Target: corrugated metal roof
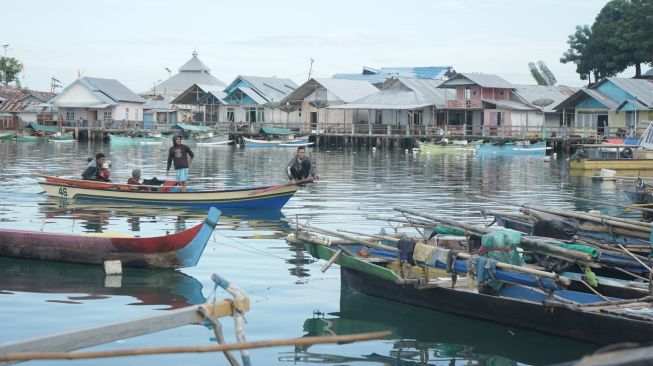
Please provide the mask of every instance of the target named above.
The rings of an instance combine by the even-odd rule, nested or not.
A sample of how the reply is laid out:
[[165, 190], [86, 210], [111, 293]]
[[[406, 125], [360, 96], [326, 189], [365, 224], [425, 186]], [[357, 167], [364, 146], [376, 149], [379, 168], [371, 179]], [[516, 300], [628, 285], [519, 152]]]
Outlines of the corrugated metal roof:
[[441, 88], [452, 88], [461, 85], [478, 85], [484, 88], [499, 88], [510, 89], [514, 88], [514, 85], [497, 75], [491, 74], [469, 73], [458, 73], [442, 84]]
[[486, 99], [482, 99], [483, 102], [494, 104], [498, 107], [502, 107], [507, 109], [518, 110], [537, 110], [537, 108], [526, 104], [511, 100], [498, 100]]
[[653, 68], [649, 69], [645, 74], [644, 72], [643, 76], [649, 76], [653, 77]]
[[177, 96], [191, 87], [196, 84], [201, 85], [203, 90], [208, 91], [203, 88], [220, 89], [226, 87], [225, 83], [206, 72], [188, 71], [183, 71], [163, 81], [147, 91], [143, 94], [160, 94], [170, 96]]
[[109, 79], [89, 77], [84, 77], [78, 80], [79, 82], [88, 87], [95, 92], [98, 91], [106, 95], [114, 101], [120, 101], [140, 103], [144, 103], [143, 99], [132, 91], [119, 81], [115, 79]]
[[[241, 82], [245, 83], [249, 87], [240, 87], [238, 88], [260, 104], [264, 104], [270, 102], [278, 102], [282, 100], [291, 92], [297, 88], [297, 84], [290, 79], [252, 76], [239, 76], [224, 90], [234, 92], [231, 89]], [[252, 91], [259, 96], [249, 95]]]
[[265, 99], [251, 88], [242, 86], [238, 88], [238, 89], [255, 101], [255, 103], [259, 104], [263, 104], [267, 103], [267, 100]]
[[195, 50], [192, 54], [192, 58], [182, 65], [179, 69], [180, 72], [189, 71], [196, 71], [210, 73], [210, 69], [197, 57], [199, 55]]
[[619, 78], [614, 77], [610, 77], [606, 79], [613, 83], [617, 86], [625, 91], [641, 102], [646, 105], [650, 108], [653, 108], [653, 83], [643, 79]]
[[328, 107], [334, 109], [409, 109], [420, 108], [433, 105], [439, 108], [444, 108], [445, 102], [445, 90], [437, 88], [444, 81], [438, 80], [412, 78], [400, 78], [390, 80], [383, 89], [375, 93], [356, 100], [351, 103], [343, 105]]
[[330, 93], [338, 98], [338, 100], [346, 103], [377, 92], [377, 88], [367, 81], [357, 80], [338, 79], [328, 78], [312, 78], [287, 95], [281, 102], [281, 105], [288, 101], [299, 101], [303, 100], [318, 88], [324, 88]]
[[544, 112], [554, 112], [554, 107], [556, 106], [580, 89], [564, 86], [552, 86], [530, 85], [514, 85], [515, 89], [514, 94], [528, 104], [534, 105], [533, 102], [539, 100], [549, 99], [553, 101], [552, 103], [546, 106], [535, 106]]
[[618, 104], [597, 90], [591, 89], [582, 89], [581, 91], [588, 95], [602, 104], [608, 108], [608, 109], [613, 110], [617, 108]]

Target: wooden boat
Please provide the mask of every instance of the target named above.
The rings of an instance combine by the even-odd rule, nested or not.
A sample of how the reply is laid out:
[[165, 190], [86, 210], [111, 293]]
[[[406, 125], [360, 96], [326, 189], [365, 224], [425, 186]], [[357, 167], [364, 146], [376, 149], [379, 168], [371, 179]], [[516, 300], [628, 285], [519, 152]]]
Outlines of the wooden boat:
[[120, 260], [125, 267], [168, 268], [190, 267], [196, 265], [216, 225], [220, 214], [217, 209], [211, 208], [205, 221], [190, 229], [166, 236], [145, 238], [114, 236], [100, 236], [73, 234], [52, 233], [9, 229], [0, 229], [0, 256], [29, 259], [101, 265], [106, 260]]
[[11, 132], [6, 132], [0, 133], [0, 141], [4, 140], [8, 141], [13, 140], [15, 140], [16, 136], [16, 133], [13, 131], [9, 131]]
[[622, 175], [624, 171], [634, 171], [636, 176], [639, 170], [653, 170], [653, 159], [647, 157], [645, 151], [637, 146], [629, 145], [605, 144], [590, 144], [588, 145], [578, 145], [576, 151], [569, 159], [569, 165], [571, 170], [596, 170], [605, 169], [618, 170]]
[[455, 140], [451, 142], [436, 143], [432, 143], [419, 141], [419, 148], [420, 152], [433, 153], [474, 153], [476, 149], [476, 145], [468, 143], [466, 140]]
[[49, 196], [89, 201], [109, 201], [150, 205], [169, 206], [180, 206], [196, 208], [203, 208], [216, 207], [220, 209], [249, 209], [280, 210], [294, 194], [299, 186], [290, 183], [275, 186], [236, 187], [221, 189], [199, 189], [188, 186], [186, 192], [180, 192], [178, 187], [159, 186], [137, 186], [107, 182], [91, 181], [46, 176], [46, 182], [39, 183]]
[[19, 134], [17, 135], [16, 136], [16, 141], [21, 142], [46, 142], [49, 138], [45, 136], [31, 135], [23, 134]]
[[533, 156], [542, 157], [546, 156], [546, 152], [552, 148], [547, 146], [545, 141], [529, 144], [514, 143], [496, 144], [485, 143], [478, 146], [476, 150], [476, 155], [480, 157], [493, 156]]
[[62, 135], [58, 136], [54, 136], [48, 137], [47, 141], [49, 142], [58, 143], [68, 143], [77, 141], [74, 138], [72, 133]]
[[[629, 300], [609, 299], [613, 302], [606, 302], [599, 296], [567, 290], [549, 290], [553, 296], [536, 288], [518, 285], [506, 285], [492, 295], [478, 292], [476, 288], [466, 287], [466, 280], [451, 281], [451, 273], [429, 273], [425, 279], [423, 269], [399, 269], [394, 259], [383, 260], [376, 258], [368, 259], [360, 255], [362, 249], [367, 247], [360, 245], [327, 245], [305, 243], [306, 250], [316, 258], [331, 261], [340, 265], [341, 273], [341, 286], [350, 288], [367, 295], [431, 310], [442, 311], [477, 319], [484, 320], [602, 345], [628, 341], [643, 343], [653, 341], [653, 310], [650, 297], [639, 300]], [[467, 265], [465, 261], [455, 260], [455, 273], [467, 273]]]
[[243, 137], [245, 147], [287, 147], [310, 146], [314, 143], [310, 143], [308, 137], [303, 138], [299, 139], [283, 140], [264, 140], [252, 139]]
[[136, 299], [135, 305], [161, 305], [168, 309], [173, 309], [200, 304], [207, 301], [202, 292], [202, 284], [196, 279], [179, 271], [160, 269], [124, 268], [120, 280], [120, 286], [113, 286], [101, 266], [93, 266], [69, 263], [65, 265], [55, 262], [8, 258], [0, 257], [0, 290], [5, 293], [52, 294], [51, 299], [59, 299], [61, 294], [69, 294], [73, 293], [87, 295], [78, 297], [75, 301], [82, 302], [93, 302], [113, 296], [128, 296]]
[[163, 141], [159, 138], [147, 136], [122, 136], [116, 135], [109, 133], [109, 138], [111, 143], [116, 144], [133, 144], [148, 145], [152, 144], [154, 145], [163, 144]]
[[234, 140], [223, 140], [225, 139], [216, 140], [208, 139], [208, 141], [202, 140], [196, 142], [197, 147], [198, 146], [226, 146], [230, 144]]

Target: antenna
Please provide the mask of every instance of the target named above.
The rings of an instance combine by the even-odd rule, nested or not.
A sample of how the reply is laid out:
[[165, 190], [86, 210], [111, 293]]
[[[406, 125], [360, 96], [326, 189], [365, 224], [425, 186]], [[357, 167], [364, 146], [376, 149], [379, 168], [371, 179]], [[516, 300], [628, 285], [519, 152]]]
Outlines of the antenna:
[[311, 56], [310, 61], [310, 66], [309, 68], [308, 79], [312, 78], [311, 77], [312, 72], [312, 68], [314, 61], [314, 60]]
[[60, 81], [54, 77], [52, 77], [51, 80], [50, 93], [55, 93], [56, 88], [62, 87], [61, 86]]

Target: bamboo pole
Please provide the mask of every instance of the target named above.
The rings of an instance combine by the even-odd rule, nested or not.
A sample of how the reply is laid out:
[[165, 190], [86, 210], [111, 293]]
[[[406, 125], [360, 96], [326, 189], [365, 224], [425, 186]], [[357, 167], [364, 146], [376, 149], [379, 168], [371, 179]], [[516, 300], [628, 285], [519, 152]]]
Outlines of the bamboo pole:
[[321, 269], [321, 272], [324, 273], [337, 259], [342, 253], [344, 251], [341, 249], [339, 249], [335, 254], [331, 256], [331, 257], [327, 262]]
[[626, 209], [633, 209], [641, 211], [649, 212], [653, 212], [653, 209], [645, 208], [637, 206], [628, 205], [624, 205], [620, 204], [601, 201], [583, 198], [577, 197], [572, 197], [572, 199], [579, 201], [593, 203], [597, 204], [606, 205], [623, 208]]
[[296, 222], [285, 218], [281, 218], [281, 220], [297, 226], [301, 228], [313, 230], [324, 234], [329, 235], [336, 237], [340, 237], [342, 239], [349, 240], [372, 247], [391, 251], [398, 252], [397, 248], [365, 240], [366, 239], [357, 238], [353, 237], [340, 233], [329, 230], [316, 227], [310, 225], [302, 224]]
[[[592, 260], [591, 256], [588, 254], [563, 248], [550, 244], [551, 239], [539, 238], [530, 236], [522, 235], [521, 240], [521, 244], [529, 249], [536, 251], [549, 252], [563, 256], [572, 260], [587, 262]], [[481, 235], [493, 232], [489, 229], [459, 222], [454, 220], [438, 217], [414, 210], [406, 209], [395, 207], [394, 209], [398, 211], [407, 213], [443, 223], [447, 225], [462, 228], [477, 235]]]
[[646, 223], [639, 221], [614, 217], [605, 215], [595, 215], [569, 210], [563, 210], [549, 207], [527, 204], [519, 204], [482, 196], [474, 196], [477, 198], [482, 200], [520, 207], [557, 215], [565, 217], [572, 217], [602, 224], [608, 224], [614, 226], [618, 226], [631, 229], [650, 232], [653, 227], [653, 223]]
[[252, 349], [267, 347], [292, 346], [306, 346], [318, 344], [335, 343], [345, 343], [381, 339], [390, 335], [391, 331], [381, 331], [379, 332], [362, 333], [349, 335], [329, 336], [319, 337], [321, 336], [259, 341], [219, 345], [197, 346], [192, 346], [186, 347], [182, 346], [172, 347], [140, 348], [121, 350], [71, 353], [72, 352], [34, 352], [8, 353], [0, 354], [0, 361], [56, 360], [89, 359], [161, 354], [188, 353], [222, 352], [226, 351]]

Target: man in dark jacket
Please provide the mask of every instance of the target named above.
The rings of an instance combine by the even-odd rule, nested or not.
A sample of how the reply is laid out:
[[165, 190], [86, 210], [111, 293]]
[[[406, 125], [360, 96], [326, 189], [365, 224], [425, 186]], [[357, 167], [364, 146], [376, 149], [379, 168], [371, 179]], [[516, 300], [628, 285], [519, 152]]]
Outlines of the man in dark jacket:
[[109, 181], [108, 179], [102, 176], [102, 169], [105, 162], [105, 155], [102, 153], [97, 153], [95, 159], [90, 161], [87, 167], [81, 175], [84, 180], [92, 180], [105, 181]]
[[299, 180], [312, 179], [319, 180], [319, 176], [315, 175], [315, 165], [312, 164], [309, 158], [305, 156], [306, 151], [304, 146], [298, 146], [296, 156], [292, 158], [287, 167], [287, 175], [290, 180], [294, 182]]
[[182, 138], [180, 135], [173, 137], [173, 146], [169, 149], [169, 153], [167, 161], [166, 177], [169, 173], [170, 168], [173, 163], [176, 173], [176, 180], [182, 192], [185, 192], [185, 182], [187, 179], [188, 171], [194, 157], [194, 154], [188, 146], [182, 144]]

